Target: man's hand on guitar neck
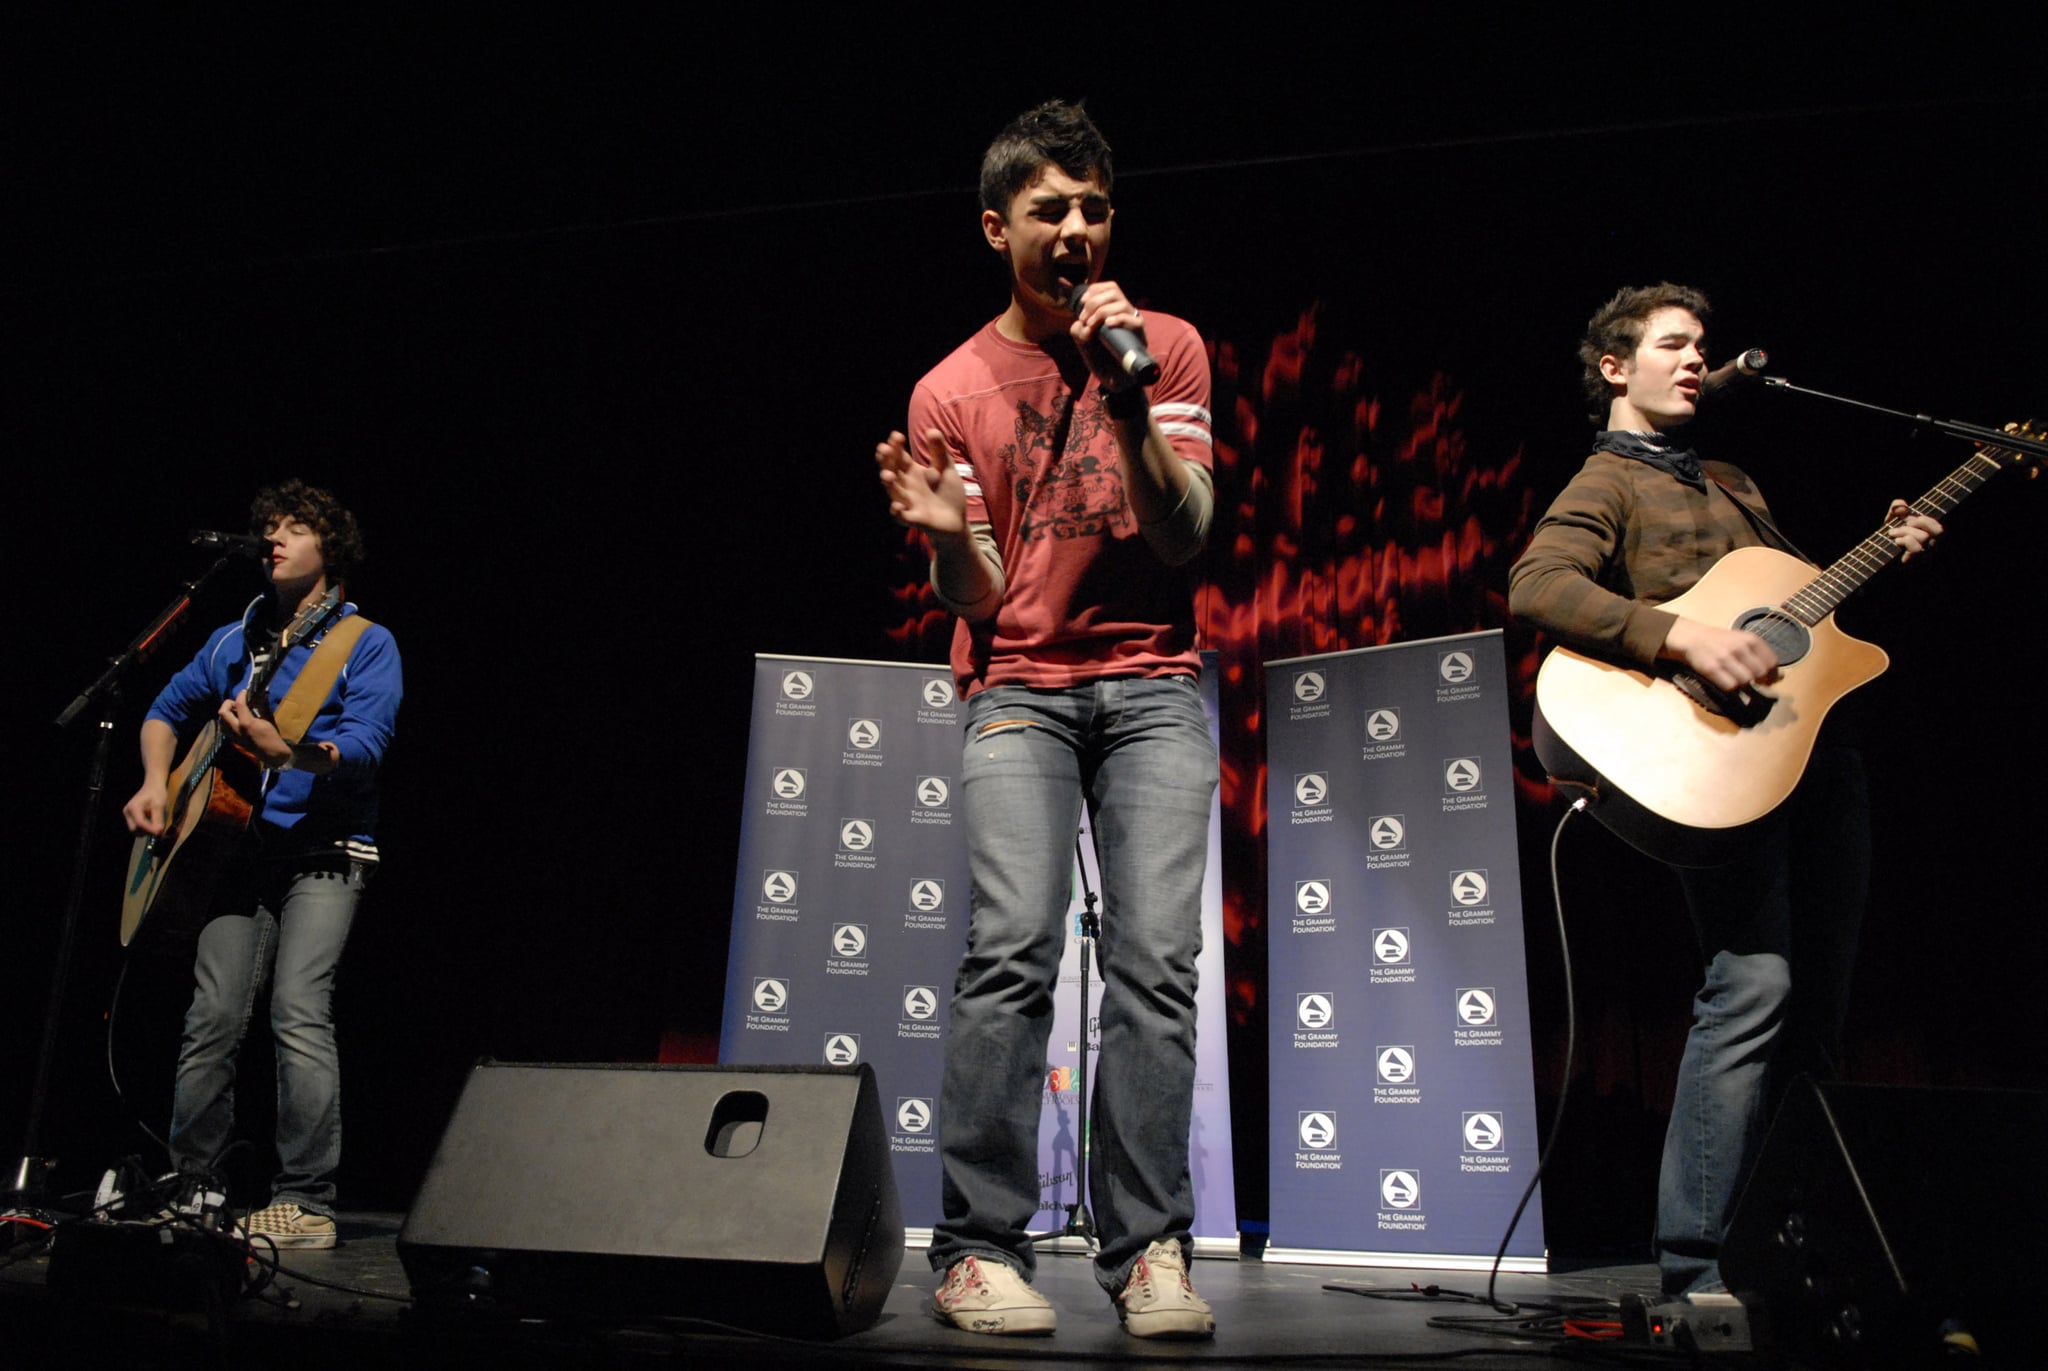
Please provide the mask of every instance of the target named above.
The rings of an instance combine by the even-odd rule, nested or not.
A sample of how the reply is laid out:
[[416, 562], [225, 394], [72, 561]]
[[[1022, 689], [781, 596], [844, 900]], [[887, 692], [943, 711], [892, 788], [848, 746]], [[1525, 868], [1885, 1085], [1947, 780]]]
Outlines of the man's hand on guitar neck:
[[263, 718], [249, 707], [246, 690], [221, 704], [218, 714], [221, 725], [267, 770], [299, 769], [317, 775], [332, 772], [339, 763], [339, 753], [332, 743], [294, 745], [286, 741], [272, 722]]
[[1661, 657], [1682, 662], [1694, 673], [1724, 691], [1734, 691], [1753, 684], [1769, 684], [1777, 678], [1778, 659], [1773, 649], [1759, 636], [1745, 630], [1722, 628], [1697, 620], [1676, 617], [1659, 652]]
[[1913, 511], [1908, 502], [1902, 499], [1893, 499], [1887, 513], [1886, 535], [1903, 549], [1901, 561], [1910, 561], [1918, 554], [1931, 550], [1936, 539], [1943, 531], [1942, 523], [1931, 516]]

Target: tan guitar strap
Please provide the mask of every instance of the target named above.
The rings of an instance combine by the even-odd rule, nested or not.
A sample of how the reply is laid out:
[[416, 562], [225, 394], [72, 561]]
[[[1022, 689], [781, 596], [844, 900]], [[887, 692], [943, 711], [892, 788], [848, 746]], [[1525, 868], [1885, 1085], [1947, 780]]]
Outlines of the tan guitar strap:
[[296, 745], [310, 726], [341, 673], [358, 640], [372, 623], [363, 616], [356, 614], [342, 618], [327, 631], [294, 681], [285, 698], [274, 711], [273, 721], [285, 742]]

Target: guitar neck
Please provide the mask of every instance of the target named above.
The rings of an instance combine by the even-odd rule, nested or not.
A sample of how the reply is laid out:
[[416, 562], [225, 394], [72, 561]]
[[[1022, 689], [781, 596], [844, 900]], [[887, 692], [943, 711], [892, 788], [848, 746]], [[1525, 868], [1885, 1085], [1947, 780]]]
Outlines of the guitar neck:
[[[1810, 627], [1826, 617], [1877, 573], [1900, 557], [1904, 549], [1889, 536], [1890, 522], [1865, 538], [1782, 604], [1782, 608]], [[1912, 504], [1913, 511], [1944, 517], [2005, 468], [1995, 457], [2014, 455], [2001, 450], [1981, 449]]]

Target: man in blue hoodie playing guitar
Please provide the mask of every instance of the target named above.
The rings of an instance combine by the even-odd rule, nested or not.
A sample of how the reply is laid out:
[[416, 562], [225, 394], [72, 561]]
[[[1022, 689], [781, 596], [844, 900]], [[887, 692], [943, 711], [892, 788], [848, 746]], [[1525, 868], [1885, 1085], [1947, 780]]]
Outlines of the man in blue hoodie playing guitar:
[[[356, 520], [329, 492], [292, 481], [260, 492], [252, 506], [252, 529], [266, 541], [270, 593], [253, 602], [240, 620], [221, 627], [160, 692], [141, 727], [144, 782], [122, 811], [130, 830], [146, 837], [131, 873], [131, 897], [148, 877], [151, 919], [182, 906], [198, 927], [193, 999], [185, 1020], [169, 1140], [173, 1164], [184, 1173], [210, 1174], [232, 1140], [237, 1056], [251, 1015], [266, 986], [277, 1061], [277, 1174], [269, 1204], [244, 1218], [243, 1230], [283, 1248], [327, 1248], [337, 1241], [333, 1211], [341, 1133], [333, 1000], [335, 975], [362, 888], [376, 864], [377, 769], [390, 743], [402, 691], [401, 659], [391, 633], [358, 617], [343, 584], [363, 556]], [[171, 768], [180, 738], [201, 735], [176, 775]]]

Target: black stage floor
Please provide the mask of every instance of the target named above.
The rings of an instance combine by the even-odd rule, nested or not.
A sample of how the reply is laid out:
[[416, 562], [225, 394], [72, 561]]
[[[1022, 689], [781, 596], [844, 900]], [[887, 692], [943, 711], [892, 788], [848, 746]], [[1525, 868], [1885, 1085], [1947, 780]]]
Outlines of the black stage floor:
[[[490, 1363], [511, 1368], [651, 1365], [914, 1367], [1072, 1367], [1171, 1360], [1222, 1366], [1338, 1365], [1508, 1367], [1559, 1354], [1564, 1334], [1533, 1330], [1513, 1337], [1430, 1326], [1440, 1316], [1492, 1319], [1484, 1307], [1444, 1297], [1391, 1300], [1362, 1297], [1350, 1290], [1408, 1291], [1410, 1283], [1483, 1293], [1486, 1274], [1202, 1259], [1192, 1271], [1198, 1287], [1215, 1308], [1219, 1330], [1213, 1342], [1143, 1342], [1123, 1333], [1085, 1258], [1057, 1253], [1042, 1258], [1037, 1283], [1059, 1310], [1060, 1330], [1051, 1338], [993, 1339], [946, 1329], [923, 1312], [933, 1284], [920, 1253], [906, 1252], [903, 1270], [875, 1327], [828, 1344], [764, 1337], [682, 1319], [621, 1327], [474, 1316], [433, 1318], [414, 1311], [395, 1246], [401, 1215], [358, 1212], [341, 1216], [341, 1245], [333, 1251], [287, 1253], [267, 1297], [231, 1299], [210, 1312], [196, 1297], [168, 1302], [115, 1275], [81, 1281], [69, 1271], [48, 1289], [49, 1258], [20, 1247], [0, 1271], [0, 1317], [8, 1366], [120, 1367], [127, 1371], [194, 1366], [388, 1367]], [[1613, 1302], [1625, 1293], [1653, 1293], [1654, 1268], [1628, 1265], [1544, 1276], [1502, 1274], [1497, 1294], [1527, 1304]], [[1616, 1346], [1575, 1339], [1577, 1352], [1611, 1364], [1645, 1364]]]

